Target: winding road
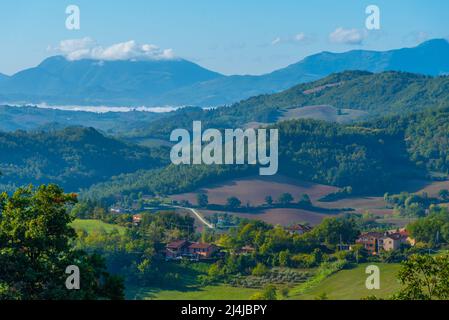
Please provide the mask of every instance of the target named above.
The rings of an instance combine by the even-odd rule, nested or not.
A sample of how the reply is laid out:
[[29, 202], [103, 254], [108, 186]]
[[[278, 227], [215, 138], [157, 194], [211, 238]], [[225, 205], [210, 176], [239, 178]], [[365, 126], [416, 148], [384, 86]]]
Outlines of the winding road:
[[190, 211], [191, 212], [206, 226], [211, 229], [215, 229], [214, 225], [213, 225], [206, 221], [200, 213], [195, 209], [186, 207], [177, 206], [173, 206], [171, 207], [176, 208]]

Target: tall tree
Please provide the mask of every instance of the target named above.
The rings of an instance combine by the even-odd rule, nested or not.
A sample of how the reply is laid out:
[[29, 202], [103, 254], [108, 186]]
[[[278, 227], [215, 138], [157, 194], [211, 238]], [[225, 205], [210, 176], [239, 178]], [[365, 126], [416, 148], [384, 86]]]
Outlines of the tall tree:
[[291, 203], [294, 200], [292, 195], [289, 193], [284, 193], [279, 197], [278, 202], [283, 205], [287, 205]]
[[197, 193], [197, 202], [198, 206], [202, 208], [207, 207], [207, 206], [209, 203], [208, 197], [207, 194], [203, 193], [199, 193], [198, 195]]
[[241, 205], [241, 201], [236, 197], [231, 197], [227, 199], [227, 207], [230, 209], [236, 209], [240, 207]]
[[[55, 185], [35, 187], [30, 186], [25, 188], [19, 188], [11, 197], [5, 193], [0, 195], [0, 299], [21, 299], [25, 300], [44, 299], [123, 299], [123, 285], [122, 280], [110, 275], [106, 270], [104, 259], [97, 255], [89, 255], [82, 251], [73, 249], [72, 243], [76, 236], [74, 229], [69, 225], [73, 220], [73, 216], [69, 214], [67, 208], [77, 202], [76, 194], [65, 194], [62, 189]], [[68, 266], [75, 266], [79, 268], [80, 274], [80, 290], [69, 290], [66, 286], [67, 277], [66, 270]]]

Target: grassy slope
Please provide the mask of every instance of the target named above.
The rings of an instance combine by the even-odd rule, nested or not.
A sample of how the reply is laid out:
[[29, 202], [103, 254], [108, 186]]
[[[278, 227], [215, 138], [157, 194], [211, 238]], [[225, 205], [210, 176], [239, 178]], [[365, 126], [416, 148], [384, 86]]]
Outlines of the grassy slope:
[[380, 290], [368, 290], [365, 286], [365, 282], [368, 276], [365, 272], [366, 267], [371, 264], [362, 264], [353, 269], [340, 271], [321, 282], [320, 284], [301, 295], [290, 297], [294, 299], [307, 300], [312, 300], [324, 293], [332, 300], [358, 300], [365, 297], [374, 295], [381, 298], [387, 298], [399, 289], [400, 285], [396, 278], [397, 273], [399, 269], [400, 264], [390, 264], [372, 263], [380, 268], [381, 286]]
[[110, 232], [116, 229], [121, 233], [124, 233], [126, 228], [121, 226], [109, 224], [103, 222], [99, 220], [84, 220], [76, 219], [71, 225], [74, 229], [79, 230], [84, 230], [88, 233], [95, 231], [105, 230], [106, 232]]
[[256, 289], [242, 288], [238, 288], [225, 285], [217, 285], [213, 286], [209, 286], [198, 288], [195, 287], [178, 290], [165, 290], [146, 288], [142, 289], [128, 290], [127, 294], [127, 298], [132, 299], [155, 300], [247, 300], [254, 294], [260, 291]]

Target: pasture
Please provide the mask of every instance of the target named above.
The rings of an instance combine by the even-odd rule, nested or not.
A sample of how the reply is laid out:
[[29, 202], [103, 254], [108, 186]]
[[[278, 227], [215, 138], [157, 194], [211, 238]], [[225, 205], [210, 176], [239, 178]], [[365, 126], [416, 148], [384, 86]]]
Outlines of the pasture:
[[362, 264], [352, 269], [346, 270], [342, 270], [332, 275], [324, 280], [316, 286], [297, 296], [291, 296], [290, 299], [307, 300], [313, 300], [324, 294], [331, 300], [358, 300], [374, 295], [379, 298], [388, 298], [400, 289], [400, 284], [397, 279], [397, 276], [400, 266], [399, 264], [394, 264], [372, 263], [374, 265], [378, 266], [380, 270], [380, 290], [367, 290], [365, 282], [369, 275], [365, 273], [366, 267], [371, 264]]
[[76, 230], [83, 230], [87, 232], [87, 233], [91, 233], [95, 231], [99, 231], [103, 230], [107, 232], [110, 232], [114, 230], [118, 230], [120, 234], [121, 233], [125, 233], [126, 228], [118, 225], [114, 225], [105, 223], [99, 220], [92, 220], [94, 219], [86, 220], [77, 219], [70, 225]]

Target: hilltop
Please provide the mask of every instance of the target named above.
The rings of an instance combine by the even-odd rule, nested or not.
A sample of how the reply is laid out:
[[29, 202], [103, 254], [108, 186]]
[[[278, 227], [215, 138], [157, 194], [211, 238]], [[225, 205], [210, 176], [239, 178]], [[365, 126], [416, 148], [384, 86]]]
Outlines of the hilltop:
[[0, 185], [2, 190], [10, 190], [17, 186], [33, 183], [33, 184], [58, 183], [68, 191], [77, 191], [81, 188], [87, 187], [94, 183], [106, 180], [117, 174], [133, 172], [139, 169], [158, 167], [166, 164], [157, 153], [145, 148], [129, 144], [110, 137], [105, 136], [92, 128], [70, 127], [62, 130], [29, 132], [19, 131], [12, 133], [0, 133], [0, 170], [3, 174], [0, 178]]

